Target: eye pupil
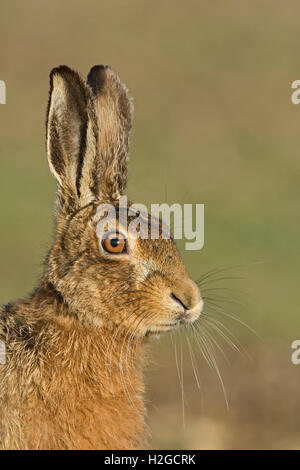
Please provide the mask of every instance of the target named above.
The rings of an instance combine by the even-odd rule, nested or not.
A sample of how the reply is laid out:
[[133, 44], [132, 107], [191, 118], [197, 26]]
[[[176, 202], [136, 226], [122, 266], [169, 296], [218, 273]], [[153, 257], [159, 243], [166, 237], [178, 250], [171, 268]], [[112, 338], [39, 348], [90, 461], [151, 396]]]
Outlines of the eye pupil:
[[120, 242], [119, 239], [115, 238], [112, 238], [110, 241], [111, 246], [114, 248], [118, 246]]

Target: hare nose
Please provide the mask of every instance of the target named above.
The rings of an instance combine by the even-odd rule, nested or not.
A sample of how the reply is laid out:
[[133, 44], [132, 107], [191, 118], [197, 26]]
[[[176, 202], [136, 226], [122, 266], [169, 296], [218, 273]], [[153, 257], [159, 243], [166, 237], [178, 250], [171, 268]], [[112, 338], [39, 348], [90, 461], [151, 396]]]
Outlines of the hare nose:
[[176, 283], [170, 295], [173, 299], [177, 302], [186, 310], [191, 310], [197, 306], [201, 301], [200, 292], [198, 287], [195, 282], [189, 279], [189, 280], [181, 282]]

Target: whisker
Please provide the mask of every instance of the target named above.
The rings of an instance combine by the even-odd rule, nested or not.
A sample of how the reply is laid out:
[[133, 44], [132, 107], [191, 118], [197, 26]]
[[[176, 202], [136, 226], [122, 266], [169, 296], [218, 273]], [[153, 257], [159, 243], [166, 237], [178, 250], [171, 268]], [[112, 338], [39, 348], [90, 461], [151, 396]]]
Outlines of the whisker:
[[210, 355], [212, 362], [214, 366], [214, 369], [219, 379], [223, 393], [226, 405], [227, 410], [229, 409], [229, 405], [228, 401], [227, 394], [223, 380], [222, 376], [220, 372], [218, 364], [215, 357], [215, 353], [214, 348], [210, 340], [205, 333], [204, 331], [203, 333], [204, 338], [203, 336], [204, 343], [206, 343], [207, 349], [210, 353]]
[[203, 338], [201, 337], [196, 329], [195, 324], [191, 324], [192, 330], [193, 328], [194, 336], [195, 340], [198, 346], [201, 353], [208, 365], [213, 372], [214, 368], [214, 367], [209, 354], [207, 354], [206, 348], [203, 348], [204, 344], [203, 343]]
[[[175, 358], [176, 368], [181, 390], [182, 406], [182, 413], [183, 427], [185, 424], [185, 398], [184, 393], [183, 378], [182, 373], [180, 373], [177, 350], [176, 337], [175, 339], [174, 346]], [[182, 348], [181, 351], [182, 353]]]
[[[224, 302], [242, 306], [246, 305], [235, 299], [230, 299], [226, 297], [222, 296], [217, 296], [211, 297], [204, 295], [202, 295], [202, 298], [204, 302], [207, 301]], [[206, 292], [202, 290], [202, 294]]]
[[195, 282], [200, 282], [216, 274], [218, 274], [235, 269], [239, 269], [243, 267], [244, 266], [238, 265], [233, 265], [231, 266], [225, 266], [218, 268], [213, 269], [208, 271], [198, 278]]
[[207, 303], [207, 312], [209, 308], [213, 310], [214, 312], [218, 314], [218, 313], [223, 315], [239, 323], [249, 330], [250, 331], [256, 336], [260, 339], [262, 340], [262, 339], [255, 330], [246, 323], [243, 321], [232, 312], [231, 311], [229, 312], [225, 310], [221, 307], [213, 302], [209, 301]]
[[230, 365], [230, 363], [226, 354], [225, 353], [225, 352], [215, 338], [214, 338], [209, 330], [209, 325], [206, 325], [202, 324], [202, 330], [200, 331], [204, 330], [210, 340], [216, 347], [219, 350], [227, 364], [228, 365]]
[[205, 279], [210, 277], [215, 274], [217, 274], [231, 270], [236, 269], [244, 269], [253, 266], [266, 263], [263, 261], [259, 261], [255, 262], [249, 263], [242, 265], [237, 265], [225, 266], [218, 268], [213, 269], [205, 273], [196, 281], [195, 280], [196, 283], [200, 282]]
[[198, 389], [201, 390], [200, 382], [199, 378], [199, 374], [198, 370], [197, 365], [193, 351], [192, 346], [188, 337], [188, 335], [187, 334], [186, 338], [190, 355], [192, 365], [195, 378]]
[[181, 365], [181, 374], [182, 392], [182, 396], [183, 404], [182, 402], [183, 412], [183, 427], [185, 427], [185, 400], [184, 387], [184, 383], [183, 366], [183, 358], [182, 343], [180, 347]]
[[204, 331], [201, 331], [201, 336], [196, 329], [194, 324], [191, 325], [195, 334], [195, 338], [199, 346], [200, 351], [207, 363], [211, 370], [215, 373], [218, 378], [221, 385], [222, 390], [227, 410], [229, 407], [227, 395], [223, 380], [214, 354], [214, 348], [212, 344], [208, 344], [211, 342], [207, 336]]
[[204, 286], [209, 285], [212, 283], [227, 280], [241, 280], [246, 278], [239, 276], [223, 276], [225, 277], [216, 278], [203, 281], [196, 281], [196, 284], [201, 288]]
[[[233, 333], [220, 321], [210, 316], [206, 317], [206, 322], [210, 324], [212, 327], [230, 346], [241, 354], [249, 359], [251, 359], [249, 355], [243, 346]], [[227, 332], [229, 336], [226, 335], [222, 329], [222, 328]], [[233, 337], [234, 341], [232, 339]]]

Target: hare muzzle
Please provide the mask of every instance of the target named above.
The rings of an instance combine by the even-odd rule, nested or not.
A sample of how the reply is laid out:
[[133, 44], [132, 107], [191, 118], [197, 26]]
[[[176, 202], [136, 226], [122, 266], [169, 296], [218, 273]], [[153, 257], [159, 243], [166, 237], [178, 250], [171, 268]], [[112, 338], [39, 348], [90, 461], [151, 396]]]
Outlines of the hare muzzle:
[[170, 294], [173, 301], [176, 305], [177, 309], [180, 308], [180, 312], [177, 320], [180, 324], [189, 323], [196, 321], [199, 317], [203, 308], [203, 303], [198, 286], [191, 280], [183, 282], [178, 282], [178, 284], [175, 284], [172, 293]]

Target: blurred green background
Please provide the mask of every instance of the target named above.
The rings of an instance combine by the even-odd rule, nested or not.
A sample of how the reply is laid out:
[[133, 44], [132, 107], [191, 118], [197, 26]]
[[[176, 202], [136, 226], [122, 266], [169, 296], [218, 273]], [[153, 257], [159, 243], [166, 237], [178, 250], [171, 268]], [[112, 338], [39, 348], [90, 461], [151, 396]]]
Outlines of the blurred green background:
[[[242, 342], [250, 357], [246, 359], [223, 343], [228, 362], [216, 346], [216, 354], [230, 404], [227, 411], [219, 380], [205, 365], [195, 343], [195, 356], [200, 368], [201, 388], [197, 388], [185, 332], [172, 341], [168, 336], [152, 343], [146, 372], [151, 446], [159, 448], [300, 448], [300, 367], [291, 364], [291, 342], [300, 338], [299, 303], [299, 253], [300, 107], [291, 103], [291, 83], [300, 77], [299, 30], [300, 3], [296, 1], [216, 1], [126, 0], [96, 1], [0, 0], [0, 79], [7, 83], [7, 105], [0, 105], [0, 185], [1, 191], [0, 230], [0, 302], [4, 303], [26, 295], [33, 287], [41, 270], [41, 261], [51, 241], [55, 185], [47, 166], [44, 147], [44, 126], [50, 69], [60, 64], [66, 64], [86, 75], [93, 64], [110, 64], [127, 84], [135, 100], [135, 117], [132, 137], [129, 197], [138, 202], [205, 203], [205, 246], [200, 252], [184, 252], [183, 244], [179, 245], [186, 265], [195, 279], [209, 270], [225, 266], [241, 266], [226, 273], [226, 277], [243, 277], [212, 282], [211, 287], [225, 287], [219, 304], [256, 330], [258, 337], [224, 315], [223, 322]], [[174, 340], [182, 350], [185, 403], [183, 414], [181, 387], [178, 379], [174, 354]], [[242, 305], [226, 303], [228, 299], [241, 301]]]

